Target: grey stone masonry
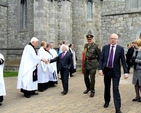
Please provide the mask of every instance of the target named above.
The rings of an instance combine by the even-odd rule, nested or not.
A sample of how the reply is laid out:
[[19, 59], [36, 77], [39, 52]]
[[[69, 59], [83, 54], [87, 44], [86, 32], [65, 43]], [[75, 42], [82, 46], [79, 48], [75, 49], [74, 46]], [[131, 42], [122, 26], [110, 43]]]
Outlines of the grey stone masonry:
[[40, 41], [41, 42], [43, 40], [48, 42], [50, 37], [49, 36], [49, 10], [48, 5], [49, 7], [49, 2], [46, 0], [38, 0], [40, 1], [35, 1], [34, 4], [34, 36], [38, 38]]
[[[0, 48], [6, 48], [7, 46], [7, 33], [8, 35], [7, 29], [8, 25], [7, 27], [7, 15], [8, 17], [7, 12], [7, 4], [6, 0], [2, 0], [1, 2], [0, 0]], [[2, 50], [0, 51], [6, 58], [6, 51]]]
[[127, 4], [127, 0], [120, 0], [120, 3], [119, 0], [105, 0], [103, 1], [102, 10], [102, 14], [101, 21], [102, 19], [101, 26], [101, 43], [102, 47], [103, 45], [108, 43], [110, 34], [113, 33], [117, 33], [119, 36], [119, 42], [117, 42], [125, 48], [125, 53], [127, 50], [127, 44], [133, 42], [137, 37], [138, 39], [141, 31], [141, 14], [139, 10], [140, 9], [132, 10], [131, 7], [129, 11], [129, 5], [130, 1], [129, 0]]
[[94, 41], [102, 47], [109, 42], [109, 38], [110, 34], [114, 33], [118, 34], [119, 38], [118, 44], [124, 47], [126, 54], [127, 49], [126, 44], [130, 43], [139, 37], [141, 33], [141, 12], [140, 8], [141, 8], [140, 0], [21, 0], [0, 0], [0, 52], [5, 55], [6, 60], [12, 64], [13, 61], [18, 67], [22, 52], [22, 51], [26, 44], [28, 44], [32, 36], [36, 36], [39, 40], [39, 44], [43, 40], [47, 42], [54, 42], [56, 48], [58, 43], [63, 41], [64, 39], [68, 44], [73, 43], [76, 49], [76, 53], [78, 60], [79, 65], [81, 65], [82, 52], [84, 48], [84, 44], [87, 43], [86, 36], [89, 32], [94, 35]]
[[98, 1], [94, 1], [92, 5], [92, 19], [87, 19], [87, 1], [85, 0], [73, 0], [72, 3], [72, 8], [73, 14], [72, 12], [73, 17], [72, 15], [73, 21], [73, 29], [72, 34], [73, 32], [72, 38], [74, 45], [75, 45], [77, 54], [78, 60], [81, 60], [82, 54], [83, 48], [84, 50], [84, 45], [86, 42], [86, 36], [90, 30], [91, 32], [95, 37], [94, 38], [95, 42], [99, 44], [100, 40], [100, 28], [101, 22], [100, 18], [101, 14], [101, 7], [100, 3], [102, 2]]

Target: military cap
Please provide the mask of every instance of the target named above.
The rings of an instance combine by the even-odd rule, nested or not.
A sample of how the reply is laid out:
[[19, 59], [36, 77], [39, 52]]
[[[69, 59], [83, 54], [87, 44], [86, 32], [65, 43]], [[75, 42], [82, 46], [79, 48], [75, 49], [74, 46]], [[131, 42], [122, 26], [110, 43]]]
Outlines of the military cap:
[[86, 39], [91, 39], [95, 36], [89, 34], [85, 36], [88, 38]]

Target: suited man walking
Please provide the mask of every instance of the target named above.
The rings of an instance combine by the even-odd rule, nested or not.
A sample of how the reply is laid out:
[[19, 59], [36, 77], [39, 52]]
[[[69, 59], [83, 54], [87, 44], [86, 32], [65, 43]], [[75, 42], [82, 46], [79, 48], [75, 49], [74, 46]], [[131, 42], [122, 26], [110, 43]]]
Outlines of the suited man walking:
[[124, 53], [124, 48], [119, 45], [117, 45], [118, 39], [118, 35], [114, 33], [110, 35], [110, 44], [103, 46], [102, 52], [99, 61], [99, 73], [100, 75], [104, 75], [104, 87], [105, 85], [104, 94], [104, 99], [105, 101], [104, 108], [107, 108], [109, 106], [110, 98], [110, 91], [111, 81], [112, 79], [113, 87], [113, 93], [115, 109], [116, 112], [114, 113], [122, 113], [120, 109], [121, 107], [121, 100], [119, 90], [119, 84], [121, 75], [121, 71], [120, 62], [121, 61], [123, 67], [124, 73], [124, 78], [127, 79], [128, 77], [128, 70], [126, 64]]
[[71, 54], [68, 50], [67, 52], [67, 45], [63, 45], [62, 48], [62, 53], [57, 57], [51, 60], [50, 59], [50, 63], [57, 61], [58, 61], [58, 70], [60, 71], [62, 84], [63, 88], [63, 92], [62, 90], [61, 94], [66, 95], [68, 92], [68, 85], [69, 75], [69, 71], [71, 67], [72, 63], [72, 52]]

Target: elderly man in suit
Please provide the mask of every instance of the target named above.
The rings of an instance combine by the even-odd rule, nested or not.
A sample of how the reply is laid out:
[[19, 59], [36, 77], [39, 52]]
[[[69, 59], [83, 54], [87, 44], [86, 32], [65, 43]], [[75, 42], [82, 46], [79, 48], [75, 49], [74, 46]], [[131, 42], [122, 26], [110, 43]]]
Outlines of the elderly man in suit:
[[55, 58], [50, 60], [50, 63], [57, 61], [58, 61], [58, 70], [60, 71], [63, 88], [63, 92], [62, 90], [61, 94], [66, 95], [68, 91], [68, 86], [69, 72], [70, 69], [72, 64], [72, 52], [71, 54], [68, 50], [67, 52], [67, 48], [68, 46], [67, 45], [63, 45], [62, 48], [62, 52], [59, 56]]
[[113, 87], [113, 92], [114, 102], [116, 113], [122, 113], [120, 109], [121, 107], [121, 100], [120, 96], [119, 89], [118, 90], [121, 75], [121, 71], [120, 62], [121, 61], [123, 67], [124, 73], [124, 78], [127, 79], [128, 77], [128, 70], [126, 64], [124, 53], [124, 48], [119, 45], [117, 45], [118, 39], [118, 35], [114, 33], [110, 35], [110, 44], [106, 45], [103, 47], [99, 62], [99, 73], [100, 75], [104, 75], [104, 84], [105, 88], [104, 93], [104, 97], [105, 101], [104, 108], [107, 108], [109, 106], [110, 98], [111, 97], [110, 94], [111, 79], [112, 79]]

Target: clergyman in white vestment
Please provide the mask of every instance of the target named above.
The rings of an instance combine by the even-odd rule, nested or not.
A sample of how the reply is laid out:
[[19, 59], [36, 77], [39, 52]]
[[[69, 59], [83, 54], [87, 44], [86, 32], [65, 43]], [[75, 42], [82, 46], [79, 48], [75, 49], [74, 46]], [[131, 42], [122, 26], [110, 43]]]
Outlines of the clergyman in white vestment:
[[3, 76], [4, 62], [5, 61], [4, 57], [0, 52], [0, 107], [2, 104], [3, 100], [3, 96], [6, 95], [5, 85]]
[[38, 44], [38, 39], [34, 37], [33, 37], [28, 45], [26, 45], [23, 51], [22, 57], [21, 60], [18, 74], [17, 89], [21, 89], [21, 92], [25, 94], [23, 95], [27, 98], [30, 98], [31, 95], [36, 95], [39, 94], [35, 92], [37, 89], [37, 66], [40, 61], [47, 62], [46, 60], [38, 56], [37, 55], [36, 49], [35, 48]]
[[[50, 46], [49, 52], [51, 53], [53, 58], [57, 57], [58, 56], [57, 52], [54, 48], [54, 45], [52, 41], [49, 46]], [[58, 79], [57, 76], [57, 62], [56, 62], [52, 63], [52, 64], [55, 71], [56, 78]]]
[[[43, 62], [41, 60], [38, 65], [38, 91], [42, 91], [41, 92], [47, 89], [48, 88], [49, 76], [48, 68], [47, 65], [49, 65]], [[42, 58], [46, 58], [44, 59], [48, 60], [46, 53], [48, 52], [45, 51], [46, 45], [47, 45], [45, 41], [42, 41], [41, 44], [41, 46], [39, 50], [38, 51], [38, 56]]]

